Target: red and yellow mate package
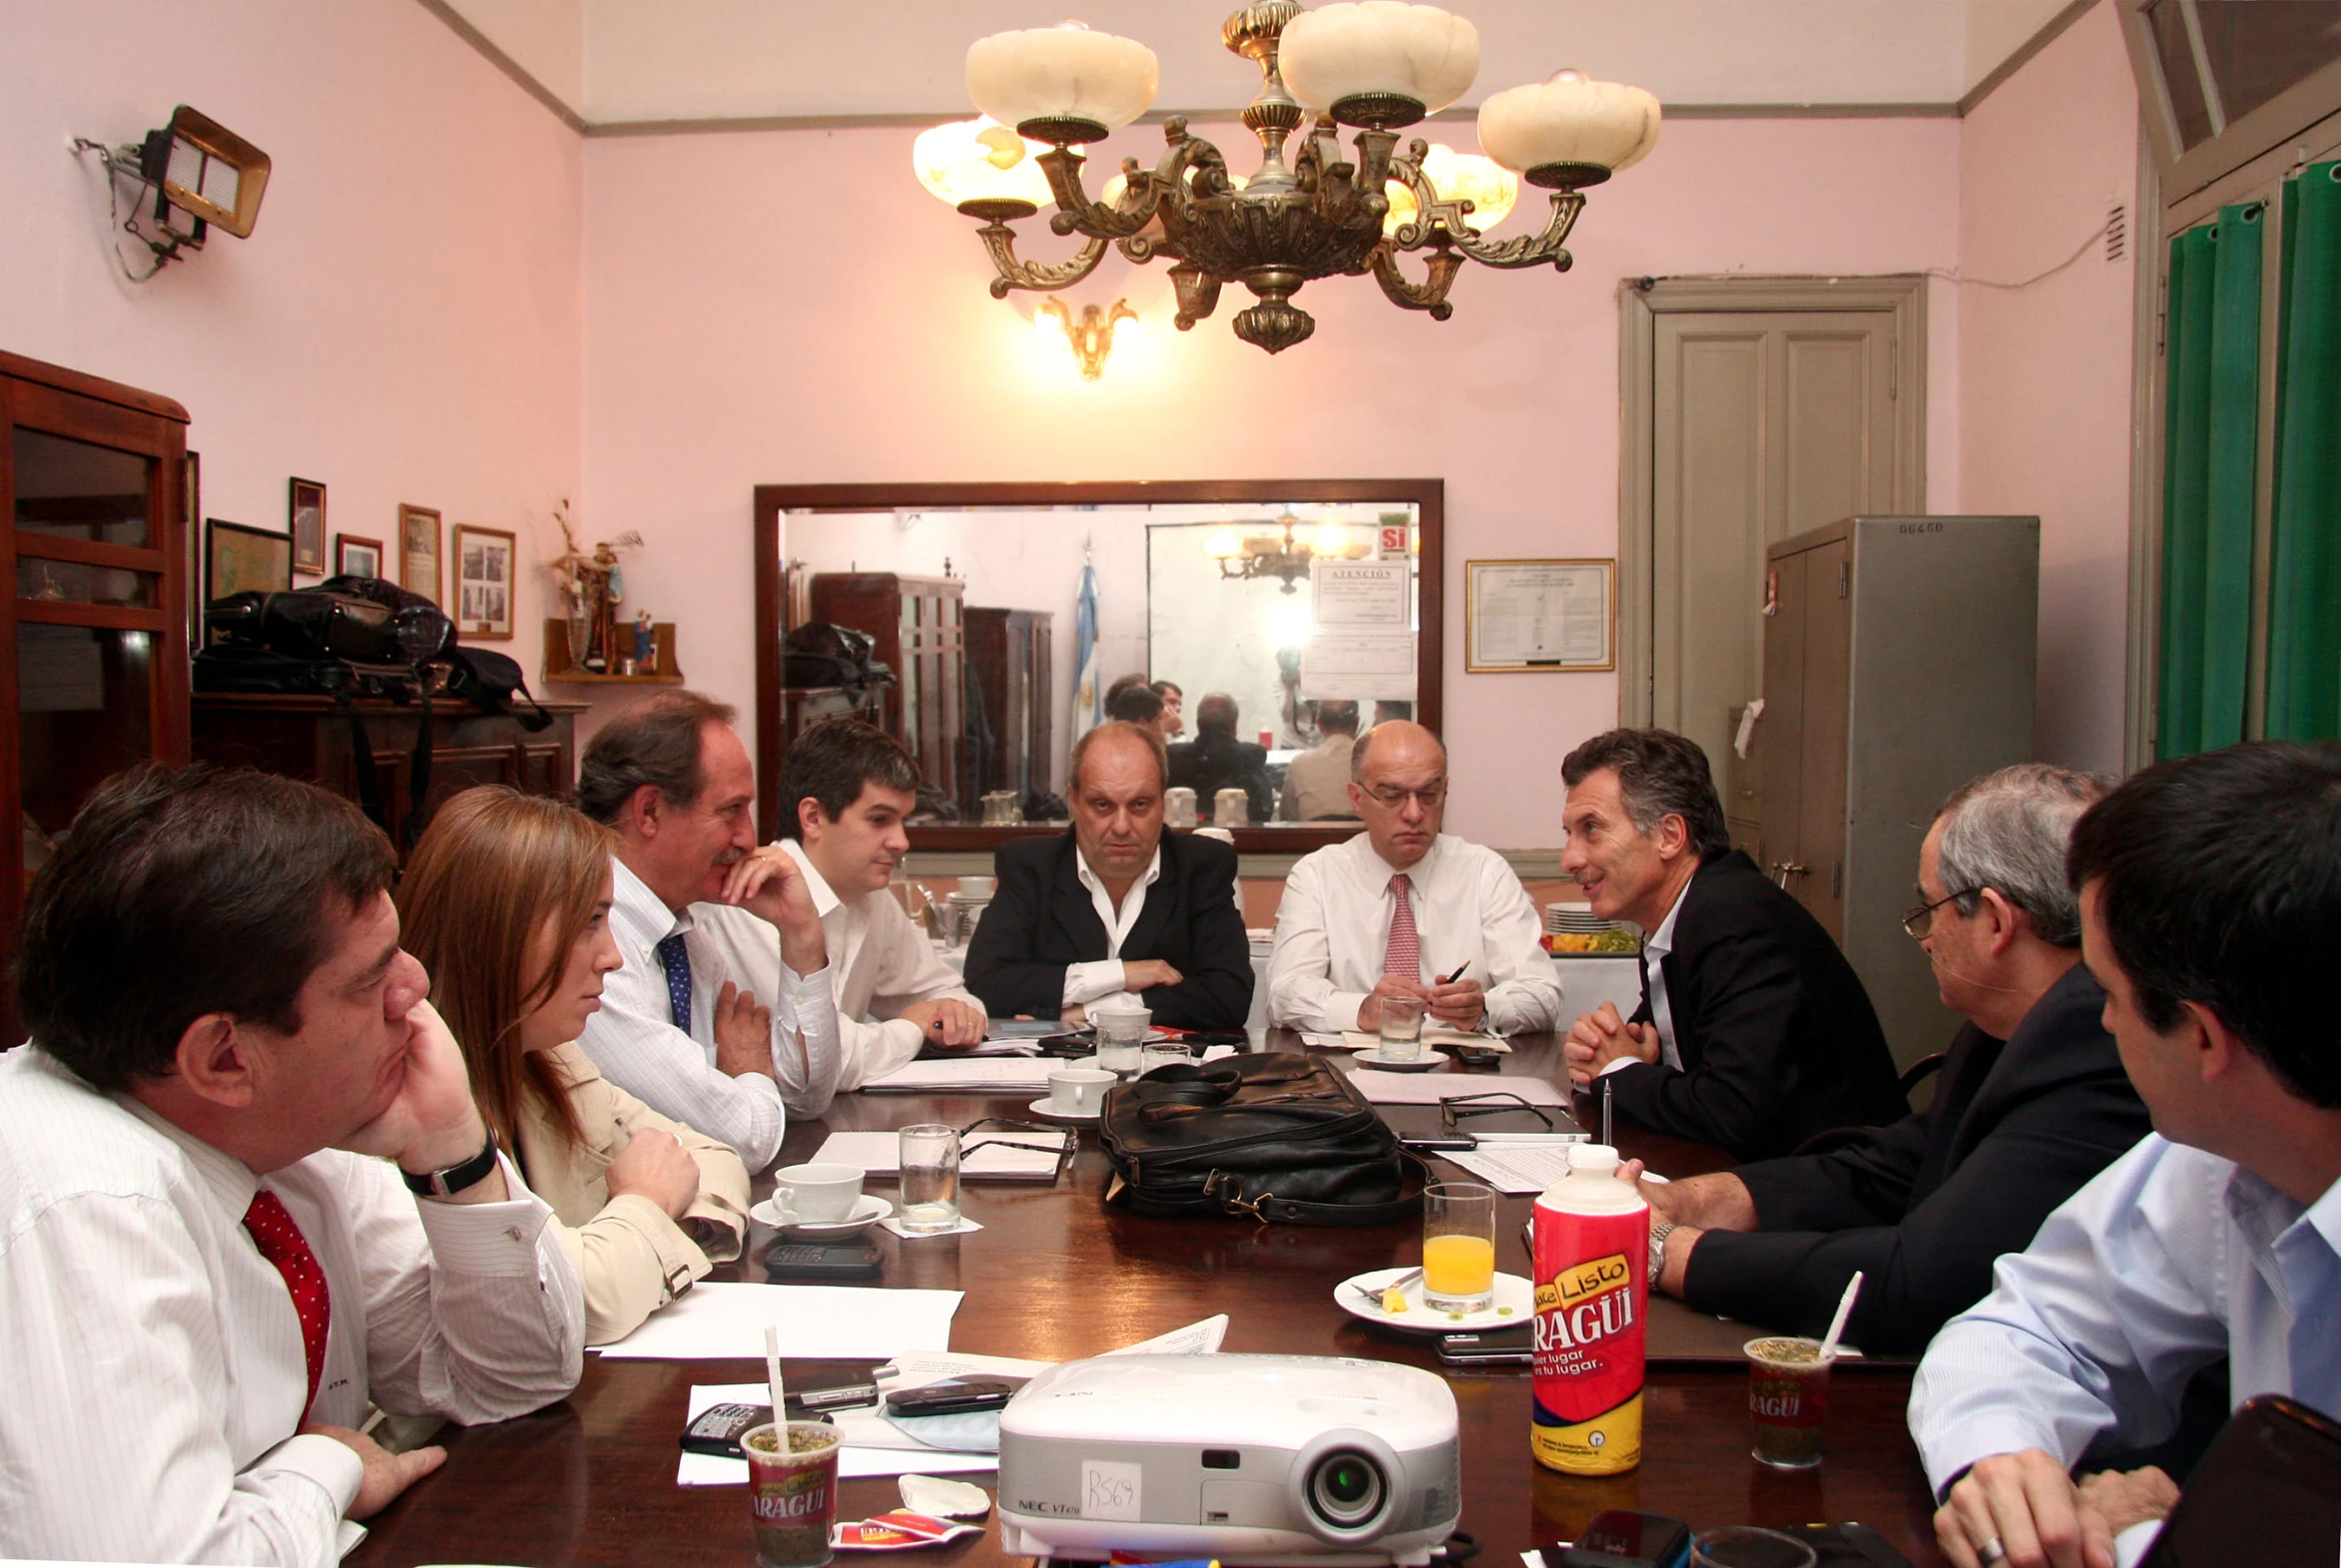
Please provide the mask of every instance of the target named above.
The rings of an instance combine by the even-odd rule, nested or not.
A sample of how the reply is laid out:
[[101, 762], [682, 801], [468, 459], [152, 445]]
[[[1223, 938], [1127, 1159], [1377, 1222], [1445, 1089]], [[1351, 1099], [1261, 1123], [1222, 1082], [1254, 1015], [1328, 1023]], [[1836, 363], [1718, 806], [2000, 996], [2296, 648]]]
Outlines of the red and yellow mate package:
[[1533, 1217], [1534, 1291], [1531, 1453], [1538, 1463], [1566, 1474], [1599, 1475], [1628, 1471], [1640, 1464], [1646, 1293], [1648, 1211], [1638, 1204], [1630, 1213], [1570, 1213], [1552, 1203], [1565, 1181], [1536, 1204]]

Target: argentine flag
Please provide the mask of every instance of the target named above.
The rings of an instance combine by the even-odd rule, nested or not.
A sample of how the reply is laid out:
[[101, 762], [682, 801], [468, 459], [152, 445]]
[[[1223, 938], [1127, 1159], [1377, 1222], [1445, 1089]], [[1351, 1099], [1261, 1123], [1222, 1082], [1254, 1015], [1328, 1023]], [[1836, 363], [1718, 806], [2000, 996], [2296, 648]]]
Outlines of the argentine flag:
[[1097, 648], [1097, 580], [1093, 565], [1084, 563], [1077, 600], [1075, 623], [1075, 684], [1070, 727], [1078, 736], [1102, 722], [1102, 691]]

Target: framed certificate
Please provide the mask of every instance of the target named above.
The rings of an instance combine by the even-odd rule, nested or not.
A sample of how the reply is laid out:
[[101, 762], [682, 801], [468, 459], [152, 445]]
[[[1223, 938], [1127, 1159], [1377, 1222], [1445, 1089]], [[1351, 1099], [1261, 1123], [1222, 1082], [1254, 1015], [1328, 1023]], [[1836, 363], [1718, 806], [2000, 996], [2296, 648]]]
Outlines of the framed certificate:
[[1466, 562], [1465, 626], [1466, 670], [1472, 673], [1607, 671], [1615, 669], [1615, 559], [1490, 560]]

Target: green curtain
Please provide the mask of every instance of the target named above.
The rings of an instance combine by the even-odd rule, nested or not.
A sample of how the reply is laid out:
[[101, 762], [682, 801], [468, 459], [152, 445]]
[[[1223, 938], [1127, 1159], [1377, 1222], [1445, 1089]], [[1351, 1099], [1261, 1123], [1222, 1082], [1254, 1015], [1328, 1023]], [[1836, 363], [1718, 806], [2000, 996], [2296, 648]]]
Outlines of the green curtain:
[[2260, 364], [2261, 204], [2223, 207], [2216, 222], [2180, 234], [2170, 244], [2160, 693], [2157, 752], [2164, 759], [2217, 748], [2243, 739], [2250, 630], [2251, 568]]
[[2285, 185], [2282, 268], [2282, 335], [2280, 347], [2265, 720], [2268, 738], [2341, 739], [2341, 162], [2312, 165]]

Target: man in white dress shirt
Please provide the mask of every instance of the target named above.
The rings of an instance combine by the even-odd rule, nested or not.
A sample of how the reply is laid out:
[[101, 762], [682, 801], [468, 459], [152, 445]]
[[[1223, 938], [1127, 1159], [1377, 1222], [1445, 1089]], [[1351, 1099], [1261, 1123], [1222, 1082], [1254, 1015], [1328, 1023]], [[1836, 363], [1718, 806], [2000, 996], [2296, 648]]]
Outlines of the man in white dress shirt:
[[425, 1000], [429, 977], [399, 946], [391, 845], [349, 803], [299, 781], [197, 767], [175, 772], [148, 765], [101, 784], [29, 891], [20, 953], [19, 1004], [36, 1042], [0, 1055], [0, 1557], [330, 1566], [367, 1518], [446, 1457], [436, 1446], [392, 1455], [356, 1431], [369, 1408], [494, 1422], [563, 1398], [581, 1371], [583, 1292], [549, 1215], [488, 1139], [457, 1044]]
[[2341, 966], [2341, 745], [2259, 743], [2163, 764], [2131, 777], [2075, 825], [2067, 866], [2081, 897], [2083, 961], [2108, 995], [2103, 1018], [2156, 1130], [2048, 1217], [2027, 1252], [2000, 1260], [1994, 1294], [1943, 1328], [1917, 1374], [1909, 1418], [1932, 1484], [1948, 1500], [1935, 1521], [1941, 1547], [1959, 1568], [2111, 1568], [2142, 1556], [2177, 1493], [2162, 1471], [2102, 1472], [2075, 1486], [2068, 1469], [2101, 1434], [2136, 1449], [2168, 1438], [2192, 1374], [2226, 1356], [2232, 1401], [2277, 1392], [2341, 1417], [2341, 1059], [2330, 987]]
[[[983, 1009], [888, 890], [892, 872], [909, 847], [902, 821], [914, 807], [919, 772], [915, 761], [895, 739], [861, 721], [834, 718], [808, 728], [790, 749], [780, 782], [784, 815], [779, 844], [796, 861], [823, 924], [835, 986], [842, 1056], [837, 1090], [850, 1091], [910, 1061], [922, 1047], [963, 1048], [981, 1043], [988, 1023]], [[757, 994], [775, 994], [782, 953], [773, 927], [744, 909], [700, 903], [692, 912], [735, 976]]]
[[[839, 1034], [823, 925], [804, 876], [785, 849], [755, 847], [753, 770], [733, 724], [735, 710], [696, 693], [674, 690], [636, 703], [596, 734], [580, 767], [579, 806], [616, 830], [612, 922], [626, 963], [606, 979], [602, 1005], [579, 1042], [607, 1078], [652, 1108], [732, 1146], [754, 1173], [777, 1160], [789, 1112], [818, 1117], [836, 1092], [840, 1065]], [[736, 906], [778, 932], [781, 961], [770, 1006], [737, 980], [700, 927], [693, 905]]]
[[1367, 826], [1363, 833], [1305, 856], [1292, 869], [1280, 908], [1268, 978], [1272, 1023], [1311, 1031], [1376, 1030], [1384, 996], [1411, 995], [1426, 999], [1430, 1021], [1459, 1029], [1516, 1033], [1552, 1029], [1559, 1013], [1562, 991], [1541, 941], [1541, 921], [1519, 878], [1495, 851], [1441, 832], [1449, 781], [1445, 748], [1434, 734], [1409, 720], [1379, 724], [1353, 748], [1349, 800]]

